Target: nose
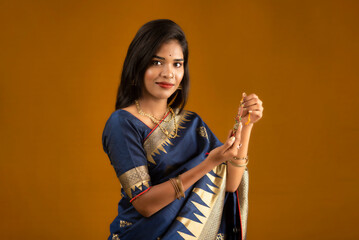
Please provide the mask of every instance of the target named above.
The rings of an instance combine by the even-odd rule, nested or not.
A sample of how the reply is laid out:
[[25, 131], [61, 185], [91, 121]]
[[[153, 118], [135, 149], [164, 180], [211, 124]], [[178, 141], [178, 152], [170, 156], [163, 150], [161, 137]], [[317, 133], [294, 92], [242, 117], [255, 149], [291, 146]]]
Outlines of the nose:
[[170, 79], [174, 77], [173, 68], [171, 65], [172, 64], [166, 64], [164, 67], [162, 73], [161, 71], [161, 75], [162, 77]]

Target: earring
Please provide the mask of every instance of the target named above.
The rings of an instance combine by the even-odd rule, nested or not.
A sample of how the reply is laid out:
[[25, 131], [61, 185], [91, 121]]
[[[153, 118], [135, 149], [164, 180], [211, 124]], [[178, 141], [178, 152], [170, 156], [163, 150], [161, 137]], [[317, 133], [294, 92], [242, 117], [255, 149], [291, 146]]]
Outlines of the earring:
[[170, 102], [168, 105], [169, 106], [171, 106], [175, 100], [178, 94], [178, 93], [177, 91], [174, 97]]
[[180, 84], [177, 89], [178, 90], [182, 90], [182, 86]]

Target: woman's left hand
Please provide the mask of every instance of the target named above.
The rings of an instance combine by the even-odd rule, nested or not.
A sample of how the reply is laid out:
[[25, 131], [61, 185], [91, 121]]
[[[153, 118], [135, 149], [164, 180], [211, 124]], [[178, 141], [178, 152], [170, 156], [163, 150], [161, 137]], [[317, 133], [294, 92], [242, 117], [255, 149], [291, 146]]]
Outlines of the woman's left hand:
[[[240, 108], [243, 107], [242, 114], [242, 119], [241, 121], [244, 127], [247, 125], [252, 124], [256, 122], [262, 118], [263, 114], [263, 102], [259, 99], [257, 95], [253, 93], [247, 96], [245, 95], [247, 94], [243, 93], [243, 106], [240, 106]], [[249, 122], [248, 123], [248, 124], [245, 123]]]

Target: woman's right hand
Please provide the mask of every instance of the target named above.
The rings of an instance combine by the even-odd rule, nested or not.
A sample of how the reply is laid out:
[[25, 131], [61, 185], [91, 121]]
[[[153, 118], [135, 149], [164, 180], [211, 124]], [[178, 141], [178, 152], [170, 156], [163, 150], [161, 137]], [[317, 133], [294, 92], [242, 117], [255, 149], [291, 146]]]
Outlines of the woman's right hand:
[[230, 132], [226, 142], [223, 145], [212, 150], [207, 157], [208, 160], [212, 161], [217, 165], [218, 165], [237, 156], [241, 145], [240, 146], [241, 139], [242, 123], [240, 123], [237, 131], [235, 135], [235, 136], [230, 137], [232, 134], [232, 129]]

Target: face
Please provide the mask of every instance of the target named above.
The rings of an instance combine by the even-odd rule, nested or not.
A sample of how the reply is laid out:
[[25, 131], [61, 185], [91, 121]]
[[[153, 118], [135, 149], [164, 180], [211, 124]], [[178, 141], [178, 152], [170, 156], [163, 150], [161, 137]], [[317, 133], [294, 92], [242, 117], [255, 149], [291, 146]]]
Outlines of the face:
[[167, 99], [174, 93], [180, 84], [183, 78], [184, 74], [184, 62], [182, 48], [177, 40], [171, 40], [168, 42], [163, 44], [155, 55], [152, 59], [144, 75], [144, 82], [145, 88], [143, 91], [143, 98]]

